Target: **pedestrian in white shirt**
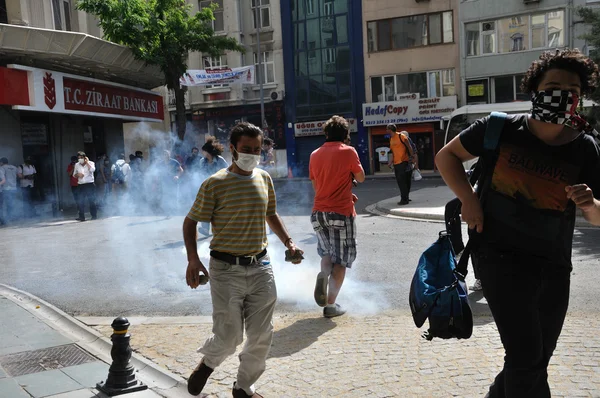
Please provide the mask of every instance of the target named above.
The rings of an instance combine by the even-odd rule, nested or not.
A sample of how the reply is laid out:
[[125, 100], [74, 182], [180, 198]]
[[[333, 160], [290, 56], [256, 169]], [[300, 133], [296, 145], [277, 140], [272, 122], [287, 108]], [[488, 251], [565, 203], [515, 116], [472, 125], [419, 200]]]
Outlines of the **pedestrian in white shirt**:
[[31, 217], [35, 216], [35, 213], [33, 205], [33, 198], [34, 182], [36, 174], [35, 166], [33, 165], [31, 156], [26, 156], [24, 163], [17, 168], [17, 175], [20, 180], [20, 184], [23, 197], [23, 212], [25, 217]]
[[74, 177], [78, 178], [78, 206], [79, 214], [78, 221], [85, 221], [85, 201], [87, 200], [89, 204], [92, 220], [97, 219], [96, 194], [96, 190], [94, 182], [94, 173], [96, 169], [93, 161], [90, 161], [84, 152], [78, 152], [78, 163], [75, 164], [74, 173]]

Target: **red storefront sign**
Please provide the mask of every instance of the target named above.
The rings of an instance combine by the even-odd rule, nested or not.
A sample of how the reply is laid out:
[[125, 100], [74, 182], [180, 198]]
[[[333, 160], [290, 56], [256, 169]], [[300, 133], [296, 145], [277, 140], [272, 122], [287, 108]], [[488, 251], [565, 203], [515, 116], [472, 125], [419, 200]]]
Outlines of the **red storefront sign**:
[[116, 114], [127, 116], [140, 117], [164, 120], [163, 101], [162, 96], [145, 92], [130, 90], [116, 86], [112, 86], [89, 81], [63, 77], [64, 103], [65, 110], [83, 111], [93, 113]]
[[23, 71], [0, 67], [0, 105], [22, 105], [26, 106], [30, 105], [28, 79], [27, 72]]

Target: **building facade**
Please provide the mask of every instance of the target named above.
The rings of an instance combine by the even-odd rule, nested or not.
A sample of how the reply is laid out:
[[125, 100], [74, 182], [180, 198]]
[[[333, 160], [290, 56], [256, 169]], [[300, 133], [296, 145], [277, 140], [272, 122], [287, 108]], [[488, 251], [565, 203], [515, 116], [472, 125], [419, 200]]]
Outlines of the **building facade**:
[[578, 23], [574, 6], [600, 5], [599, 1], [573, 0], [526, 0], [503, 2], [492, 0], [473, 0], [460, 2], [460, 26], [463, 45], [461, 46], [462, 92], [466, 104], [503, 103], [517, 101], [530, 101], [529, 96], [521, 93], [519, 87], [522, 78], [532, 62], [537, 59], [542, 51], [565, 47], [578, 48], [585, 52], [590, 50], [584, 41], [579, 38], [584, 32], [585, 26]]
[[[217, 85], [189, 87], [185, 97], [189, 123], [187, 133], [189, 143], [198, 146], [202, 145], [207, 134], [215, 136], [223, 143], [227, 143], [230, 129], [238, 122], [245, 120], [261, 127], [261, 109], [260, 84], [262, 80], [265, 115], [264, 129], [267, 136], [275, 140], [276, 171], [274, 177], [287, 176], [287, 158], [284, 126], [285, 116], [284, 102], [285, 88], [283, 64], [282, 33], [279, 2], [265, 0], [250, 0], [246, 1], [228, 0], [191, 0], [192, 13], [215, 4], [213, 27], [216, 35], [227, 35], [234, 38], [245, 47], [245, 53], [225, 52], [218, 58], [199, 53], [192, 53], [189, 57], [188, 68], [194, 70], [205, 70], [256, 65], [256, 85]], [[170, 93], [168, 100], [174, 132], [175, 113], [174, 95]], [[257, 27], [260, 34], [260, 49], [258, 48]], [[231, 154], [227, 152], [224, 156], [230, 161]], [[261, 62], [260, 69], [258, 64], [259, 56]]]
[[440, 1], [392, 0], [362, 0], [364, 11], [363, 15], [364, 55], [366, 95], [366, 102], [363, 106], [362, 122], [368, 129], [368, 144], [369, 161], [374, 173], [392, 173], [387, 166], [389, 151], [389, 136], [386, 132], [386, 124], [395, 123], [399, 130], [407, 131], [418, 149], [419, 167], [423, 170], [434, 170], [434, 155], [443, 145], [442, 117], [454, 111], [460, 102], [460, 72], [458, 14], [458, 0]]
[[149, 122], [157, 129], [162, 128], [165, 114], [162, 95], [150, 90], [165, 83], [159, 68], [148, 67], [136, 60], [129, 49], [98, 38], [102, 35], [94, 18], [75, 9], [74, 0], [9, 0], [0, 2], [0, 126], [0, 156], [8, 158], [11, 164], [20, 165], [26, 156], [32, 156], [37, 172], [36, 183], [39, 212], [56, 212], [73, 203], [66, 169], [71, 157], [83, 149], [92, 161], [105, 152], [114, 160], [125, 149], [123, 127], [124, 122]]
[[360, 122], [361, 107], [365, 97], [364, 80], [364, 69], [362, 47], [362, 5], [360, 1], [348, 0], [280, 0], [284, 55], [284, 65], [286, 89], [285, 104], [286, 123], [285, 130], [290, 174], [294, 176], [307, 176], [310, 154], [325, 142], [322, 130], [323, 123], [335, 114], [348, 118], [351, 124], [352, 141], [364, 165], [368, 168], [368, 150], [365, 129]]

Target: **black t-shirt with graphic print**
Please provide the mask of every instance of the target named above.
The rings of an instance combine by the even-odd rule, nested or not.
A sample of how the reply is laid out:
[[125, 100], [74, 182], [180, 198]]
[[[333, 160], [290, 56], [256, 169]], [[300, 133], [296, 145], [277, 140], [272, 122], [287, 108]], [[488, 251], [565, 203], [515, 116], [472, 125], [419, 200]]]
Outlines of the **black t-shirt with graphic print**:
[[[486, 180], [489, 185], [484, 206], [483, 246], [495, 252], [516, 253], [540, 258], [550, 264], [571, 267], [572, 245], [576, 213], [576, 205], [567, 198], [565, 188], [570, 185], [586, 184], [593, 190], [595, 198], [600, 198], [600, 151], [591, 136], [582, 134], [569, 143], [558, 146], [547, 145], [528, 130], [527, 115], [509, 115], [505, 122], [498, 149], [498, 157], [493, 172], [486, 175]], [[491, 156], [484, 149], [484, 138], [489, 116], [477, 121], [460, 134], [461, 143], [469, 153], [475, 156]]]

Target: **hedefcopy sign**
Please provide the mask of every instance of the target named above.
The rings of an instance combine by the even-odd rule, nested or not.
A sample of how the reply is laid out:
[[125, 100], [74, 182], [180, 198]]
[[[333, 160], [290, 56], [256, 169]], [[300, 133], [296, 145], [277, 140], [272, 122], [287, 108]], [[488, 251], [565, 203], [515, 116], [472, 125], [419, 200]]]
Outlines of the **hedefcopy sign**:
[[[295, 135], [296, 137], [311, 136], [324, 135], [323, 128], [327, 121], [316, 121], [312, 122], [307, 122], [295, 123], [294, 127]], [[353, 118], [349, 118], [345, 120], [347, 120], [349, 124], [349, 131], [352, 133], [358, 132], [357, 120]]]
[[161, 95], [148, 90], [143, 90], [131, 87], [58, 72], [15, 65], [9, 67], [26, 71], [28, 75], [30, 104], [26, 106], [17, 105], [12, 108], [23, 110], [99, 116], [138, 121], [161, 122], [164, 118], [163, 99]]
[[398, 101], [386, 102], [363, 104], [363, 126], [372, 126], [392, 124], [402, 124], [441, 121], [443, 116], [447, 115], [457, 109], [457, 96], [449, 96], [447, 97], [421, 98], [409, 99]]

